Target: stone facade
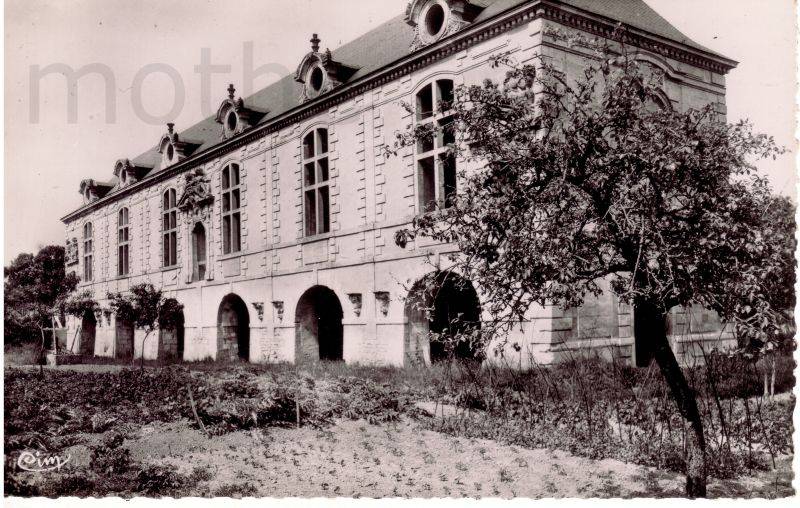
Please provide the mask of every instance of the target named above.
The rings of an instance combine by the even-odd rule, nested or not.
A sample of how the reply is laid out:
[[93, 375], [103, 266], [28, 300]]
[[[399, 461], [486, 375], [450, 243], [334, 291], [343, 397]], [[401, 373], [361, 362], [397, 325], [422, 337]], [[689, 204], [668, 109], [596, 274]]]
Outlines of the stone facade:
[[[720, 115], [725, 113], [725, 73], [736, 64], [671, 33], [674, 29], [639, 0], [624, 1], [631, 20], [613, 17], [616, 12], [592, 12], [585, 1], [495, 0], [414, 0], [406, 13], [336, 51], [322, 50], [317, 35], [295, 74], [248, 98], [237, 98], [231, 86], [215, 117], [180, 133], [170, 124], [154, 151], [117, 162], [111, 182], [84, 181], [80, 189], [86, 203], [63, 219], [71, 252], [67, 268], [82, 276], [81, 289], [90, 289], [104, 307], [107, 292], [124, 292], [134, 284], [150, 282], [184, 305], [184, 329], [158, 332], [143, 345], [144, 334], [107, 315], [71, 320], [68, 347], [100, 356], [179, 356], [186, 360], [242, 359], [254, 362], [300, 362], [330, 359], [397, 366], [429, 361], [436, 353], [427, 342], [427, 332], [440, 325], [409, 305], [409, 292], [436, 267], [446, 268], [446, 254], [454, 248], [421, 239], [403, 249], [394, 244], [393, 235], [425, 209], [424, 195], [441, 200], [458, 185], [448, 179], [448, 168], [431, 157], [431, 168], [413, 147], [391, 158], [383, 152], [397, 134], [421, 119], [402, 105], [425, 105], [427, 93], [440, 98], [455, 86], [502, 78], [502, 70], [491, 68], [490, 57], [505, 51], [523, 63], [542, 53], [571, 75], [577, 75], [593, 57], [549, 35], [548, 27], [607, 36], [615, 25], [609, 18], [627, 22], [639, 57], [665, 73], [664, 100], [678, 110], [714, 103]], [[532, 359], [549, 363], [577, 350], [603, 348], [635, 361], [632, 312], [609, 295], [567, 312], [554, 307], [532, 309], [528, 319], [510, 340], [506, 358], [523, 366]], [[676, 312], [673, 322], [675, 340], [731, 338], [708, 312]], [[442, 312], [454, 312], [453, 302], [441, 302]], [[453, 300], [473, 301], [471, 293]], [[465, 292], [480, 294], [467, 283]]]

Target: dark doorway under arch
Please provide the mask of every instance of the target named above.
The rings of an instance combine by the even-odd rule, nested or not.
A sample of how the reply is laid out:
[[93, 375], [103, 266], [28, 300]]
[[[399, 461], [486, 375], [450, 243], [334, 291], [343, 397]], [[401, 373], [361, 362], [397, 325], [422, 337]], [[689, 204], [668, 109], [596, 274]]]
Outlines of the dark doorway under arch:
[[405, 306], [406, 327], [405, 338], [406, 364], [423, 362], [427, 356], [431, 364], [450, 359], [481, 360], [484, 354], [476, 344], [466, 341], [459, 342], [452, 347], [447, 347], [446, 343], [435, 339], [436, 335], [465, 335], [481, 326], [480, 322], [481, 308], [477, 293], [470, 281], [453, 272], [441, 272], [437, 274], [431, 274], [418, 281], [411, 290]]
[[238, 360], [249, 361], [250, 355], [250, 337], [249, 314], [245, 303], [238, 295], [228, 294], [221, 302], [218, 313], [218, 360]]
[[79, 343], [79, 354], [84, 355], [93, 355], [94, 353], [97, 320], [93, 312], [87, 310], [84, 312], [81, 323], [81, 329]]
[[177, 314], [174, 324], [166, 328], [159, 330], [158, 358], [170, 361], [179, 361], [183, 359], [184, 350], [185, 320], [182, 311]]
[[134, 354], [134, 328], [133, 324], [127, 321], [119, 319], [115, 319], [115, 357], [121, 359], [132, 359]]
[[298, 363], [320, 360], [335, 361], [343, 361], [343, 327], [342, 323], [343, 313], [341, 304], [337, 296], [330, 288], [323, 286], [315, 286], [305, 292], [298, 301], [295, 316], [296, 342], [296, 357]]

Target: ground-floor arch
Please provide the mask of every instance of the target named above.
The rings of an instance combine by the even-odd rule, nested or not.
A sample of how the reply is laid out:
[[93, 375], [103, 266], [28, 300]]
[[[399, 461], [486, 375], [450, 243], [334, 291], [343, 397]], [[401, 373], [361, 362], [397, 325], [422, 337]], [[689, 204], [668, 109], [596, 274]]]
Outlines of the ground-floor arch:
[[298, 363], [321, 360], [334, 361], [343, 360], [343, 327], [342, 323], [343, 313], [341, 304], [337, 296], [330, 288], [323, 286], [314, 286], [305, 292], [301, 297], [298, 302], [295, 314], [296, 346], [296, 358]]
[[132, 322], [117, 318], [115, 321], [115, 357], [121, 359], [132, 359], [134, 354], [134, 327]]
[[237, 294], [228, 294], [219, 305], [217, 324], [218, 346], [217, 360], [240, 360], [249, 361], [250, 355], [250, 323], [249, 314], [245, 303]]
[[79, 354], [84, 355], [93, 355], [94, 351], [96, 334], [97, 320], [93, 312], [86, 310], [82, 316], [81, 323], [79, 343]]
[[158, 358], [170, 361], [182, 360], [184, 355], [185, 321], [183, 311], [177, 312], [169, 326], [158, 329]]
[[405, 315], [406, 321], [404, 337], [405, 355], [405, 363], [410, 364], [422, 362], [434, 363], [455, 358], [472, 360], [481, 358], [482, 352], [474, 343], [467, 341], [448, 343], [447, 337], [462, 335], [480, 328], [481, 307], [477, 292], [470, 281], [451, 271], [446, 271], [434, 274], [430, 274], [419, 281], [412, 287], [405, 305]]

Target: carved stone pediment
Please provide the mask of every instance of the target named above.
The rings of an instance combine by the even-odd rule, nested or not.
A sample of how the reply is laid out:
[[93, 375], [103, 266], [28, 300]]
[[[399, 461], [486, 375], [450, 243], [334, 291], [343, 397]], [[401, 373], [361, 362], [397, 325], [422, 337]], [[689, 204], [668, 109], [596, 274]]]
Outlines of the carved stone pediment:
[[79, 262], [78, 243], [77, 238], [73, 237], [72, 239], [68, 239], [66, 243], [65, 252], [65, 264], [69, 266], [77, 264]]
[[355, 73], [357, 69], [334, 60], [331, 51], [327, 49], [320, 53], [319, 40], [316, 33], [312, 35], [312, 51], [305, 55], [295, 73], [294, 80], [304, 85], [300, 98], [300, 102], [305, 102], [331, 91], [345, 82]]
[[181, 211], [194, 214], [212, 203], [214, 199], [209, 181], [201, 168], [197, 168], [194, 172], [187, 173], [185, 177], [185, 184], [183, 192], [177, 204], [178, 207]]

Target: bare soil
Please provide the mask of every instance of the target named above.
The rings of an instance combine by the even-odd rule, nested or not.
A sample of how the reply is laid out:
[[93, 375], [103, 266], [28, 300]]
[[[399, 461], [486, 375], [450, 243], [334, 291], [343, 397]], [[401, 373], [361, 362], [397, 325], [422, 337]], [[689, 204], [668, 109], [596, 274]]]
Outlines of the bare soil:
[[[404, 420], [393, 424], [371, 425], [363, 421], [340, 421], [328, 429], [300, 428], [274, 428], [235, 432], [208, 438], [185, 421], [140, 427], [123, 445], [129, 449], [133, 460], [140, 463], [165, 465], [187, 476], [205, 469], [207, 480], [198, 482], [189, 496], [322, 497], [471, 497], [529, 498], [576, 497], [682, 497], [684, 478], [679, 475], [609, 459], [599, 461], [573, 456], [564, 451], [520, 448], [486, 440], [472, 440], [419, 429], [414, 422]], [[784, 456], [776, 471], [733, 481], [713, 481], [709, 488], [710, 497], [771, 497], [791, 495], [791, 457]], [[83, 444], [65, 450], [72, 455], [72, 467], [89, 465], [89, 449]]]

